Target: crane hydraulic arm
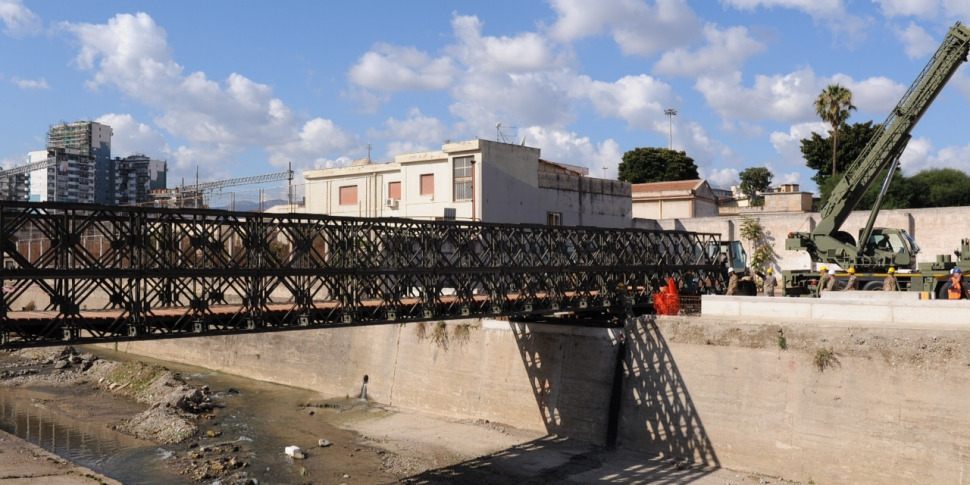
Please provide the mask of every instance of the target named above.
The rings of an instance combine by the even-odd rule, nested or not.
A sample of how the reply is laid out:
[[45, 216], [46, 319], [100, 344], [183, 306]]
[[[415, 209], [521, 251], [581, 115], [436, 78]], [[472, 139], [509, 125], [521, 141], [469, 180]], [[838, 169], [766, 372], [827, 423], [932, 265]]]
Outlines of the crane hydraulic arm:
[[[871, 266], [910, 265], [914, 263], [913, 255], [895, 248], [884, 252], [870, 245], [871, 226], [879, 209], [879, 202], [873, 207], [869, 223], [856, 244], [852, 236], [839, 229], [883, 170], [890, 168], [890, 177], [909, 138], [911, 131], [958, 68], [966, 61], [970, 45], [970, 28], [958, 22], [949, 31], [942, 44], [867, 145], [834, 188], [827, 203], [821, 208], [819, 224], [809, 233], [791, 233], [786, 242], [786, 249], [799, 249], [808, 251], [813, 260], [838, 264], [844, 267], [870, 264]], [[883, 186], [883, 194], [888, 185], [888, 181]]]

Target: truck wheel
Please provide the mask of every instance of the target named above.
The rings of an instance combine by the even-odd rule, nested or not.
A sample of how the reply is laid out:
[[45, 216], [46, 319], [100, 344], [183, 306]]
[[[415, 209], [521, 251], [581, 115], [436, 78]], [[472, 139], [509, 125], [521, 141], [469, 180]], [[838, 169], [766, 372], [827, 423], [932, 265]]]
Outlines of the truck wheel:
[[757, 296], [757, 288], [756, 284], [752, 281], [739, 281], [738, 286], [738, 295], [745, 296]]
[[865, 284], [862, 289], [864, 291], [881, 291], [883, 288], [883, 283], [878, 281], [872, 281]]

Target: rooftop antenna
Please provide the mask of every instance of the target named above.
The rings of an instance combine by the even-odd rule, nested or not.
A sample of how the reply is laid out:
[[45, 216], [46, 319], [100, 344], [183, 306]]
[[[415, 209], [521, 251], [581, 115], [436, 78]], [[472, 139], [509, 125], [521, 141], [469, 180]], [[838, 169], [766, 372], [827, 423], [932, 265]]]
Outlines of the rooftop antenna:
[[[510, 142], [507, 138], [502, 132], [501, 129], [502, 125], [501, 122], [497, 122], [495, 126], [496, 126], [496, 141], [505, 143], [514, 143], [514, 140]], [[512, 129], [516, 129], [513, 126]]]

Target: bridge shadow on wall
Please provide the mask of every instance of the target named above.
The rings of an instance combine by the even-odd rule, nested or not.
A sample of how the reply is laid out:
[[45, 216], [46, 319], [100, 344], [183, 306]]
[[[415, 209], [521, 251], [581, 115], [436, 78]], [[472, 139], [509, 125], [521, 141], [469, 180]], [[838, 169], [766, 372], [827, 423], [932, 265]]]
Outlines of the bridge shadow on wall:
[[720, 466], [716, 453], [702, 423], [667, 343], [651, 315], [628, 320], [627, 334], [628, 354], [625, 360], [625, 377], [620, 424], [620, 445], [630, 449], [662, 456], [698, 469], [712, 469]]
[[[689, 484], [713, 472], [718, 463], [665, 343], [656, 332], [648, 332], [623, 341], [623, 328], [603, 328], [589, 332], [575, 332], [539, 328], [533, 324], [510, 322], [532, 389], [548, 435], [492, 454], [447, 467], [428, 471], [408, 479], [407, 483], [429, 484], [438, 483], [645, 483], [667, 485]], [[606, 446], [619, 435], [635, 446]], [[625, 376], [622, 390], [613, 386], [616, 375]], [[635, 414], [626, 418], [621, 414], [632, 410]], [[635, 383], [642, 378], [647, 385]]]

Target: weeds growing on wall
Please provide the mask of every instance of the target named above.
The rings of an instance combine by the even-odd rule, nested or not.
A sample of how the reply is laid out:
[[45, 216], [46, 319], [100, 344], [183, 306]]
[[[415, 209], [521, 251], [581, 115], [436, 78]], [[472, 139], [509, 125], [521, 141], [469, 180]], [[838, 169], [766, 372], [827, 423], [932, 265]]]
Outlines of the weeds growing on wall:
[[460, 344], [464, 344], [469, 340], [470, 336], [470, 324], [459, 324], [454, 327], [452, 334], [453, 339]]
[[415, 334], [419, 341], [421, 341], [427, 338], [427, 327], [425, 322], [419, 322], [415, 324]]
[[787, 341], [784, 335], [780, 335], [778, 338], [778, 345], [781, 350], [787, 350]]
[[437, 323], [432, 331], [431, 339], [433, 343], [443, 348], [447, 348], [449, 342], [449, 338], [447, 330], [447, 324], [443, 321], [436, 322]]
[[818, 371], [821, 372], [828, 368], [838, 365], [838, 360], [834, 351], [830, 349], [818, 349], [815, 355], [813, 362]]

